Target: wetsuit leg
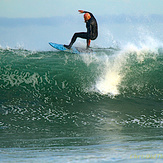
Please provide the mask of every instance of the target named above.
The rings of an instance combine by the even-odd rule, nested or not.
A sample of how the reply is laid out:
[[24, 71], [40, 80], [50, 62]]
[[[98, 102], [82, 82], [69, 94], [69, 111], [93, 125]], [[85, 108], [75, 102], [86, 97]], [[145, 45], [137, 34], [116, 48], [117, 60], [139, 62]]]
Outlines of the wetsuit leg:
[[68, 45], [64, 46], [70, 49], [78, 37], [80, 38], [87, 39], [87, 43], [89, 39], [88, 36], [89, 35], [85, 32], [81, 32], [79, 33], [75, 33], [72, 38], [70, 44], [67, 46]]

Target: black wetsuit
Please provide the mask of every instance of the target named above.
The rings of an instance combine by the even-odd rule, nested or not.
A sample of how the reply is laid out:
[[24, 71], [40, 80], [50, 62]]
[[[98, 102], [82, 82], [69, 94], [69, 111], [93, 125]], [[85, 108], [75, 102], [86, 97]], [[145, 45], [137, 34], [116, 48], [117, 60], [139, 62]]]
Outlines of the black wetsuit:
[[98, 34], [98, 27], [97, 22], [95, 18], [92, 13], [85, 11], [84, 12], [84, 13], [88, 13], [92, 16], [91, 17], [86, 23], [87, 32], [83, 32], [75, 33], [73, 36], [69, 45], [65, 45], [65, 47], [70, 48], [71, 48], [71, 47], [75, 41], [76, 41], [77, 37], [82, 38], [87, 40], [87, 48], [89, 47], [88, 44], [89, 40], [95, 40], [97, 38]]

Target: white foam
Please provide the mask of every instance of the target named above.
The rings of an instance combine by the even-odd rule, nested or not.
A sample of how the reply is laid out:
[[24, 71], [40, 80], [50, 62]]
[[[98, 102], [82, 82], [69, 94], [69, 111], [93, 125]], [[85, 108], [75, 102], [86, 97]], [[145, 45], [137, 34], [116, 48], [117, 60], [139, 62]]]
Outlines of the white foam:
[[118, 72], [115, 71], [113, 72], [108, 71], [103, 77], [101, 77], [99, 81], [97, 81], [96, 85], [96, 89], [98, 89], [101, 94], [109, 94], [114, 95], [114, 96], [119, 94], [118, 85], [119, 85], [121, 81], [121, 77]]
[[95, 87], [101, 94], [110, 95], [116, 96], [116, 95], [120, 94], [119, 89], [119, 85], [120, 85], [123, 78], [123, 73], [121, 72], [123, 67], [124, 64], [125, 66], [126, 58], [125, 53], [118, 52], [118, 53], [111, 56], [107, 56], [107, 60], [105, 57], [104, 67], [101, 73], [101, 76], [97, 79]]
[[107, 95], [111, 95], [115, 96], [120, 94], [119, 87], [120, 86], [122, 81], [125, 76], [124, 68], [127, 68], [126, 63], [132, 59], [132, 55], [135, 55], [138, 62], [143, 62], [145, 59], [151, 57], [149, 58], [155, 59], [155, 58], [158, 53], [158, 47], [161, 45], [159, 41], [150, 36], [147, 36], [146, 42], [139, 41], [139, 45], [132, 44], [134, 43], [129, 43], [125, 46], [120, 51], [116, 52], [110, 56], [107, 55], [103, 56], [103, 65], [102, 63], [103, 68], [101, 70], [101, 74], [96, 81], [95, 88], [95, 90], [102, 94]]

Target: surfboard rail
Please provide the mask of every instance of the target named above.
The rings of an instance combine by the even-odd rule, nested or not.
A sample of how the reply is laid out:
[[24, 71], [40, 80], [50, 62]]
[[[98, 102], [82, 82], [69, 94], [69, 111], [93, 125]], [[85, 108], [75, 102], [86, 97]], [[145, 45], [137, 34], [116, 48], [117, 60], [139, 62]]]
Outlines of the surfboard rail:
[[68, 48], [64, 47], [64, 45], [50, 42], [48, 43], [54, 48], [61, 51], [65, 51], [70, 53], [79, 54], [80, 54], [80, 52], [77, 48], [72, 46], [71, 49], [66, 49]]

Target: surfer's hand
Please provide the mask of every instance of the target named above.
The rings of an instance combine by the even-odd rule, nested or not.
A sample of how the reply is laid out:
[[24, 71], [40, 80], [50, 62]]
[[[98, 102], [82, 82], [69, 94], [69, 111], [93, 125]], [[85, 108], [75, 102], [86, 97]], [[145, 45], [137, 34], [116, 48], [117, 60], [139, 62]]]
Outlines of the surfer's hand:
[[78, 10], [79, 13], [84, 13], [84, 11], [82, 10]]

